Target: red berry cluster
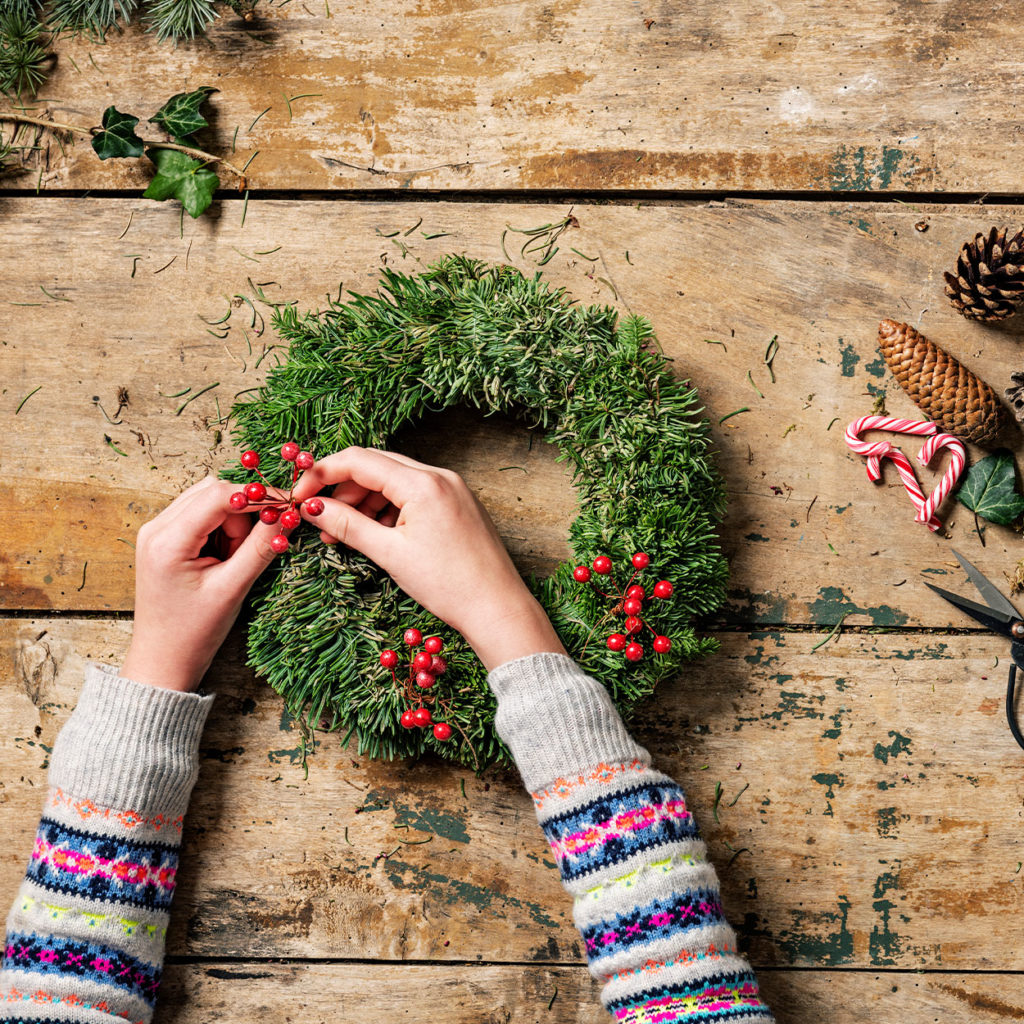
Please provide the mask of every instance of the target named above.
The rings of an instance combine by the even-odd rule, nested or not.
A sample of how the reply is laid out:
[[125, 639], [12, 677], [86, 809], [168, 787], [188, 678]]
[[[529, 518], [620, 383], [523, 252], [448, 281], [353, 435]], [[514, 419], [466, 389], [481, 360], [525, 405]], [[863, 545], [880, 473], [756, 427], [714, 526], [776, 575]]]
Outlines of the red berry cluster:
[[241, 454], [240, 463], [246, 469], [255, 471], [263, 482], [256, 481], [246, 484], [242, 491], [233, 493], [228, 500], [233, 510], [240, 511], [253, 507], [258, 508], [261, 521], [267, 524], [279, 524], [282, 532], [272, 537], [270, 541], [271, 548], [277, 553], [282, 553], [289, 548], [289, 539], [283, 531], [298, 527], [302, 521], [299, 509], [304, 506], [311, 515], [320, 515], [325, 508], [320, 498], [310, 498], [303, 502], [296, 502], [293, 498], [294, 486], [301, 472], [312, 468], [315, 463], [313, 455], [307, 451], [302, 451], [295, 442], [287, 442], [281, 447], [280, 456], [286, 462], [293, 463], [292, 483], [287, 495], [280, 489], [272, 486], [259, 469], [261, 459], [257, 452], [250, 450]]
[[[629, 661], [638, 662], [645, 656], [645, 650], [641, 641], [646, 629], [653, 635], [652, 647], [655, 653], [664, 654], [671, 650], [671, 641], [669, 637], [657, 633], [642, 617], [643, 608], [647, 595], [645, 587], [635, 582], [638, 575], [650, 566], [650, 558], [646, 553], [638, 552], [631, 557], [633, 572], [620, 594], [612, 575], [612, 560], [603, 554], [595, 557], [592, 563], [592, 572], [607, 579], [613, 592], [607, 593], [594, 585], [594, 589], [614, 602], [609, 615], [621, 612], [625, 615], [624, 632], [614, 632], [606, 638], [607, 649], [617, 652], [621, 650]], [[673, 592], [673, 585], [667, 579], [656, 583], [652, 589], [652, 597], [663, 600], [670, 598]], [[573, 576], [576, 581], [584, 584], [593, 582], [591, 567], [580, 565], [574, 569]]]
[[[424, 637], [418, 628], [409, 628], [404, 631], [403, 642], [409, 649], [410, 657], [407, 680], [400, 682], [395, 670], [399, 663], [399, 655], [393, 648], [382, 651], [379, 657], [380, 664], [390, 671], [393, 679], [407, 701], [419, 706], [407, 708], [401, 715], [400, 722], [404, 729], [433, 727], [433, 736], [440, 741], [447, 741], [452, 735], [452, 728], [447, 722], [434, 722], [430, 708], [423, 705], [427, 702], [445, 704], [431, 691], [440, 675], [447, 671], [447, 662], [441, 654], [443, 640], [437, 636]], [[422, 644], [422, 650], [416, 650]]]

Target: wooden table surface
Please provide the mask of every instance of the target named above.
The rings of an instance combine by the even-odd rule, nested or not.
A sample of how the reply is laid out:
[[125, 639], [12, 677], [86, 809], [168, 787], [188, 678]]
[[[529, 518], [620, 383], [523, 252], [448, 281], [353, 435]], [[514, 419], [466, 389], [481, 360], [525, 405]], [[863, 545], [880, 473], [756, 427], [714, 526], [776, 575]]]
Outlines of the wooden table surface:
[[[343, 286], [370, 290], [384, 264], [411, 273], [446, 251], [502, 262], [502, 231], [577, 216], [543, 273], [577, 298], [648, 315], [680, 375], [693, 376], [707, 406], [731, 500], [722, 536], [733, 567], [727, 608], [708, 626], [723, 650], [659, 692], [635, 722], [635, 733], [687, 788], [722, 878], [725, 903], [781, 1024], [1024, 1020], [1023, 758], [1002, 719], [1007, 645], [974, 629], [922, 585], [928, 579], [968, 592], [951, 547], [1003, 582], [1022, 553], [1013, 530], [988, 525], [983, 545], [967, 510], [949, 504], [943, 535], [918, 527], [899, 483], [871, 488], [841, 429], [884, 392], [890, 413], [915, 416], [875, 348], [877, 320], [891, 316], [916, 325], [1002, 389], [1022, 363], [1021, 327], [969, 325], [945, 301], [941, 282], [962, 241], [993, 224], [1019, 225], [1022, 76], [1014, 6], [952, 0], [844, 3], [563, 0], [542, 4], [431, 0], [389, 6], [298, 1], [270, 7], [254, 33], [227, 19], [205, 41], [170, 49], [133, 29], [101, 46], [64, 39], [45, 96], [55, 119], [94, 125], [107, 104], [148, 116], [174, 91], [216, 85], [208, 147], [252, 161], [249, 202], [227, 191], [198, 222], [139, 197], [146, 178], [132, 162], [99, 163], [86, 145], [40, 151], [31, 170], [0, 185], [0, 408], [5, 434], [0, 616], [0, 902], [11, 900], [29, 852], [54, 737], [75, 703], [86, 658], [118, 662], [129, 640], [134, 530], [185, 485], [236, 456], [220, 421], [236, 393], [259, 384], [275, 354], [272, 331], [246, 341], [237, 315], [223, 339], [206, 328], [255, 283], [310, 308]], [[240, 630], [212, 669], [208, 686], [220, 695], [203, 741], [201, 777], [189, 818], [159, 1022], [434, 1020], [563, 1024], [604, 1021], [556, 871], [516, 777], [427, 764], [372, 763], [325, 735], [303, 771], [299, 733], [276, 696], [246, 669]], [[463, 413], [442, 414], [405, 439], [407, 450], [462, 470], [490, 509], [522, 568], [544, 571], [564, 557], [574, 496], [562, 467], [520, 427]], [[185, 408], [170, 394], [217, 384]], [[777, 335], [773, 383], [763, 354]]]

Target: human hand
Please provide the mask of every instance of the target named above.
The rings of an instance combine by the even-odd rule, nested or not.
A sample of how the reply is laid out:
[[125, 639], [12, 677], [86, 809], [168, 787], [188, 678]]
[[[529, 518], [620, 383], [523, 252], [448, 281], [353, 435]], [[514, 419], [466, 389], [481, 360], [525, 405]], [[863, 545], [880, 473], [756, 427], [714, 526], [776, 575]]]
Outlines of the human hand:
[[[180, 494], [167, 508], [140, 529], [136, 545], [136, 593], [133, 637], [120, 674], [135, 681], [187, 692], [197, 687], [234, 622], [252, 584], [275, 557], [268, 540], [282, 528], [253, 522], [249, 514], [231, 511], [228, 499], [238, 486], [209, 477]], [[223, 559], [201, 553], [217, 530]]]
[[362, 552], [388, 573], [406, 593], [463, 635], [489, 670], [511, 659], [539, 652], [565, 652], [544, 611], [516, 571], [488, 515], [460, 477], [449, 470], [428, 466], [398, 454], [353, 447], [320, 460], [297, 481], [293, 496], [303, 502], [328, 485], [336, 485], [320, 516], [312, 516], [303, 504], [302, 517], [320, 528], [325, 543], [341, 542]]

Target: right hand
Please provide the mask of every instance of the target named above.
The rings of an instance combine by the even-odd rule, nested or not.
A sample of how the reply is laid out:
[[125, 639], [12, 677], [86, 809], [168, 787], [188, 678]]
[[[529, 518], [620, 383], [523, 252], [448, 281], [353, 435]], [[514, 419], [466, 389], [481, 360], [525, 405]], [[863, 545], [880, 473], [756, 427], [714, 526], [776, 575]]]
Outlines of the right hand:
[[336, 485], [320, 516], [311, 516], [303, 505], [302, 516], [321, 530], [321, 538], [329, 544], [338, 541], [363, 553], [388, 573], [408, 595], [464, 635], [488, 670], [515, 658], [542, 652], [564, 653], [563, 647], [546, 615], [517, 572], [488, 515], [460, 477], [449, 470], [428, 466], [396, 453], [354, 447], [321, 459], [299, 479], [294, 491], [295, 500], [305, 501], [329, 485]]

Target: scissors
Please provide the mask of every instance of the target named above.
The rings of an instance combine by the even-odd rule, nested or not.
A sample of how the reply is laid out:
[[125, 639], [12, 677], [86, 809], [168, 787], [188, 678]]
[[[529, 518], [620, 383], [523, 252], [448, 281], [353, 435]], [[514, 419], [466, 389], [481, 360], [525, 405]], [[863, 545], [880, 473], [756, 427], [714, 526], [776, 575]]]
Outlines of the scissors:
[[1024, 618], [1017, 610], [976, 567], [957, 551], [952, 551], [970, 580], [988, 603], [987, 607], [926, 582], [930, 589], [989, 629], [1011, 641], [1011, 657], [1006, 698], [1006, 716], [1011, 733], [1018, 745], [1024, 748], [1024, 739], [1017, 721], [1015, 710], [1016, 674], [1018, 666], [1024, 671]]

